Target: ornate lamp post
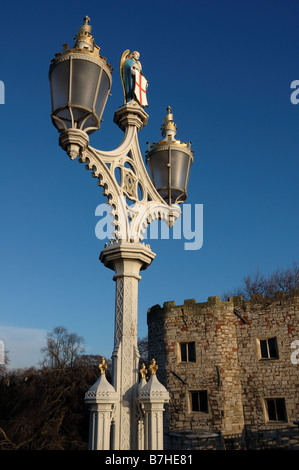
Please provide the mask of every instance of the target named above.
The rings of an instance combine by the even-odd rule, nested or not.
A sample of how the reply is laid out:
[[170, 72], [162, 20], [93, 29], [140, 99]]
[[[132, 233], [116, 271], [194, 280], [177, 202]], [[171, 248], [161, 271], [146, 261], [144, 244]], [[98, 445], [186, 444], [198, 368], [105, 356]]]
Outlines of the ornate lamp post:
[[[113, 422], [112, 449], [127, 450], [162, 445], [160, 437], [153, 445], [152, 433], [148, 428], [144, 430], [145, 442], [140, 438], [140, 421], [151, 427], [150, 410], [158, 408], [162, 412], [156, 396], [152, 407], [153, 389], [159, 389], [162, 404], [167, 401], [168, 394], [162, 385], [157, 386], [156, 374], [143, 394], [141, 385], [138, 386], [139, 358], [137, 343], [137, 309], [139, 273], [150, 265], [155, 257], [149, 246], [142, 243], [142, 235], [151, 221], [163, 218], [170, 226], [181, 213], [178, 203], [186, 200], [189, 169], [194, 157], [190, 146], [175, 140], [176, 128], [169, 108], [161, 130], [165, 139], [149, 148], [147, 158], [151, 170], [152, 180], [146, 171], [139, 145], [137, 133], [147, 124], [148, 116], [144, 109], [147, 104], [146, 92], [147, 82], [141, 71], [138, 52], [126, 50], [121, 56], [120, 71], [124, 94], [124, 104], [115, 112], [114, 121], [125, 133], [120, 146], [113, 151], [101, 151], [89, 146], [89, 135], [100, 127], [101, 119], [111, 86], [112, 67], [99, 54], [99, 47], [94, 44], [88, 17], [84, 17], [84, 25], [79, 29], [72, 50], [65, 44], [61, 53], [56, 54], [50, 65], [49, 76], [51, 88], [52, 108], [51, 118], [54, 125], [59, 131], [59, 143], [71, 159], [79, 158], [98, 180], [111, 207], [115, 226], [113, 237], [100, 254], [100, 261], [115, 272], [114, 279], [116, 283], [114, 348], [112, 356], [113, 362], [113, 382], [111, 388], [102, 377], [106, 370], [101, 367], [101, 379], [86, 393], [86, 402], [91, 404], [90, 448], [103, 449], [110, 445], [107, 439], [107, 424]], [[146, 410], [147, 418], [143, 415], [142, 406]], [[102, 412], [102, 418], [94, 417]]]

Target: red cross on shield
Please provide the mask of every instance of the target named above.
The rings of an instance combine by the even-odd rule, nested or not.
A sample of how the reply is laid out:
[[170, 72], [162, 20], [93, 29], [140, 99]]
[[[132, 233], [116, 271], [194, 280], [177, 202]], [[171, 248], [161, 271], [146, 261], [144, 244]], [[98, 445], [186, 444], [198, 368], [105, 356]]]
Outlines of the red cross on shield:
[[134, 93], [137, 100], [141, 106], [148, 106], [146, 91], [148, 83], [144, 76], [138, 71], [136, 71], [135, 74], [135, 86]]

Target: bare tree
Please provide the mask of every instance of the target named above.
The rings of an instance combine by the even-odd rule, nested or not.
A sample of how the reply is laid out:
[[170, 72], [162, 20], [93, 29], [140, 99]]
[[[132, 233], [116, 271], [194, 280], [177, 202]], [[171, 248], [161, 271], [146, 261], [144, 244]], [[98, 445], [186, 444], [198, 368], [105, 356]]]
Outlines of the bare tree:
[[266, 282], [265, 278], [263, 274], [262, 275], [258, 266], [256, 271], [253, 275], [249, 274], [243, 278], [243, 285], [244, 295], [247, 299], [248, 298], [252, 295], [261, 293], [265, 294], [266, 286]]
[[288, 268], [284, 270], [279, 268], [273, 273], [269, 277], [266, 282], [266, 292], [267, 296], [273, 296], [276, 291], [284, 291], [286, 295], [293, 294], [294, 290], [299, 289], [299, 268], [298, 264], [294, 261], [292, 268]]
[[148, 352], [149, 354], [148, 347], [148, 336], [142, 338], [138, 338], [138, 347], [140, 355], [140, 364], [141, 366], [144, 362], [147, 366], [148, 362]]
[[99, 375], [99, 369], [82, 365], [64, 369], [21, 369], [11, 371], [0, 380], [0, 450], [87, 450], [89, 414], [88, 408], [84, 402], [84, 395], [93, 383], [94, 384]]
[[67, 329], [63, 326], [59, 326], [54, 328], [52, 332], [47, 334], [47, 345], [40, 351], [45, 354], [44, 359], [41, 364], [44, 367], [59, 369], [67, 367], [72, 367], [80, 355], [84, 353], [85, 349], [84, 345], [85, 343], [83, 337], [79, 337], [76, 333], [69, 333]]
[[263, 294], [267, 297], [273, 297], [276, 291], [282, 291], [288, 295], [292, 295], [296, 289], [299, 289], [299, 267], [297, 262], [293, 262], [293, 266], [285, 269], [279, 268], [267, 277], [264, 276], [260, 271], [259, 266], [254, 274], [249, 274], [244, 277], [242, 281], [242, 285], [224, 293], [222, 297], [225, 301], [231, 296], [241, 296], [245, 299], [250, 299], [251, 295], [256, 294]]

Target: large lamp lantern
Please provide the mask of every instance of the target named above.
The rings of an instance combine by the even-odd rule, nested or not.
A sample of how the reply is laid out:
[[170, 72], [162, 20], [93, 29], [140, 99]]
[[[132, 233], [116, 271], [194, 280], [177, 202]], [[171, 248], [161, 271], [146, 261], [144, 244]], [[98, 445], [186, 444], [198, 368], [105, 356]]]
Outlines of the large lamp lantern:
[[75, 37], [75, 43], [73, 49], [68, 49], [68, 44], [65, 44], [62, 52], [56, 54], [50, 65], [49, 76], [51, 91], [52, 110], [51, 115], [54, 126], [60, 131], [66, 130], [70, 128], [82, 130], [86, 133], [89, 134], [100, 128], [101, 119], [106, 103], [112, 83], [112, 69], [105, 59], [99, 55], [99, 47], [95, 45], [91, 32], [90, 19], [86, 16], [83, 24]]
[[173, 120], [173, 115], [169, 106], [162, 125], [162, 135], [165, 139], [151, 145], [147, 152], [147, 163], [149, 167], [153, 183], [159, 193], [166, 202], [170, 205], [185, 202], [187, 198], [187, 188], [191, 164], [193, 163], [193, 152], [190, 147], [190, 143], [183, 143], [175, 139], [176, 133], [176, 126]]

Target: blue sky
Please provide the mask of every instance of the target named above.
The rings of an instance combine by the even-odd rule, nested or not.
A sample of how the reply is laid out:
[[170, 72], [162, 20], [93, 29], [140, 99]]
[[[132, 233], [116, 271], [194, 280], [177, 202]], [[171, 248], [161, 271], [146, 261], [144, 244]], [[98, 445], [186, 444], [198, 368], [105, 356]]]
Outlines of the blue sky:
[[298, 258], [298, 234], [299, 106], [291, 103], [291, 81], [299, 79], [298, 23], [299, 5], [295, 0], [255, 0], [247, 1], [219, 0], [151, 1], [136, 5], [121, 1], [90, 1], [82, 8], [82, 1], [46, 2], [24, 1], [2, 4], [0, 80], [5, 84], [5, 104], [1, 104], [0, 214], [1, 218], [0, 247], [0, 336], [9, 351], [11, 368], [36, 364], [47, 332], [60, 324], [85, 338], [87, 353], [111, 356], [113, 345], [114, 313], [114, 291], [113, 272], [104, 267], [98, 259], [105, 242], [95, 237], [96, 207], [105, 201], [95, 179], [76, 161], [72, 162], [58, 145], [58, 134], [51, 122], [48, 71], [50, 61], [66, 41], [71, 45], [85, 14], [91, 18], [92, 32], [101, 53], [114, 68], [111, 94], [104, 112], [102, 128], [90, 138], [91, 146], [110, 151], [121, 143], [122, 133], [113, 122], [114, 111], [124, 103], [119, 73], [119, 59], [124, 49], [139, 50], [144, 74], [148, 80], [149, 122], [139, 135], [141, 150], [145, 153], [147, 141], [154, 142], [160, 139], [160, 129], [168, 104], [172, 107], [180, 141], [192, 141], [194, 161], [190, 178], [187, 202], [192, 206], [203, 204], [203, 247], [196, 251], [184, 250], [184, 240], [153, 240], [149, 242], [157, 256], [150, 268], [143, 273], [139, 286], [139, 336], [147, 335], [146, 314], [149, 306], [171, 300], [179, 304], [190, 298], [202, 302], [240, 284], [242, 277], [258, 268], [267, 275], [279, 266], [285, 268]]

